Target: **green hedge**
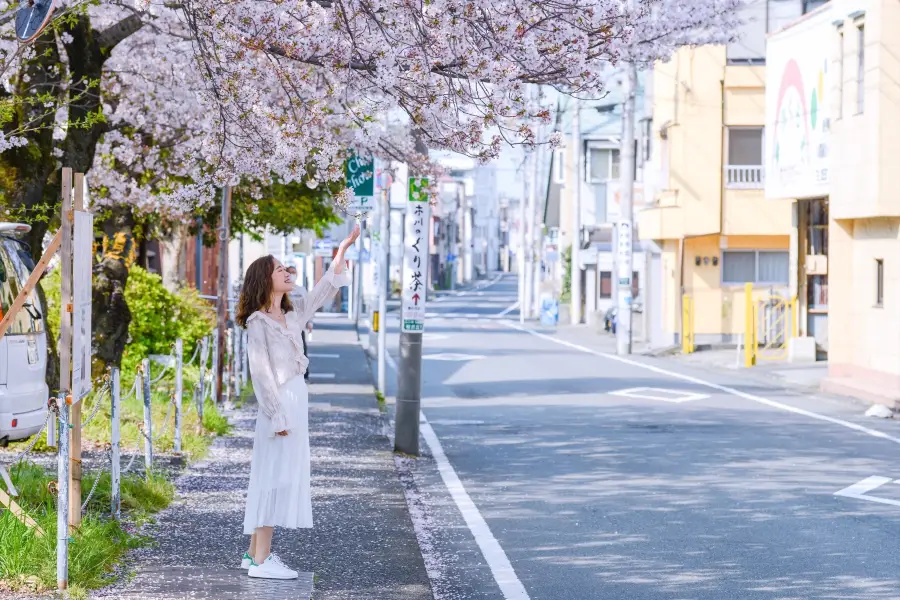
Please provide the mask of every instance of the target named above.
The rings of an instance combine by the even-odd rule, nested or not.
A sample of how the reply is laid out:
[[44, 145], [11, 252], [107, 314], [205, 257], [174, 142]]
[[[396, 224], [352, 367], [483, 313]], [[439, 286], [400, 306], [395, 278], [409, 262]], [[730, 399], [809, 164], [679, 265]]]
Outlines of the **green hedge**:
[[[152, 354], [170, 354], [172, 346], [179, 337], [184, 341], [185, 360], [190, 359], [197, 344], [202, 337], [211, 333], [215, 325], [215, 309], [192, 288], [183, 288], [174, 294], [164, 287], [160, 276], [150, 273], [136, 265], [130, 270], [125, 293], [127, 303], [132, 314], [132, 320], [129, 327], [129, 339], [124, 352], [121, 365], [124, 382], [125, 374], [132, 374], [143, 359]], [[55, 335], [59, 332], [59, 322], [60, 274], [58, 269], [45, 278], [42, 283], [48, 302], [48, 323]]]

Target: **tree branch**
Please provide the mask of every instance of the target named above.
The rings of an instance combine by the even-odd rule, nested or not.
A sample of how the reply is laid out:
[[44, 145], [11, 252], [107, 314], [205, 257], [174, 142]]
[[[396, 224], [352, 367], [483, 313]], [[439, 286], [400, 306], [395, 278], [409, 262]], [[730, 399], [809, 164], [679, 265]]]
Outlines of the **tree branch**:
[[100, 32], [96, 35], [96, 40], [99, 47], [105, 50], [111, 50], [117, 45], [125, 39], [135, 33], [143, 27], [144, 23], [140, 15], [136, 14], [131, 14]]

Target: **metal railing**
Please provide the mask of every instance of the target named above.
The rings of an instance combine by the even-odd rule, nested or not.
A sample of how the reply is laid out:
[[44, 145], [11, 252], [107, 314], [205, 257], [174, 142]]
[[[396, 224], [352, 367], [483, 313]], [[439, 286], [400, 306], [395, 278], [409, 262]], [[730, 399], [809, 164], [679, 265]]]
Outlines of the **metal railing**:
[[726, 187], [730, 189], [763, 189], [765, 181], [764, 166], [732, 166], [730, 165], [725, 167], [726, 179]]

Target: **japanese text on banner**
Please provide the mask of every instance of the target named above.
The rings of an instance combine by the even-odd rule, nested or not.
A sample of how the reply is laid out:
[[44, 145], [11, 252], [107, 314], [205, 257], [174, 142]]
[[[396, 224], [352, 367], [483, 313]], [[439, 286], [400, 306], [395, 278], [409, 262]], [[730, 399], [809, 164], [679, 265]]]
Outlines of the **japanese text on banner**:
[[409, 182], [409, 196], [406, 209], [404, 244], [404, 262], [401, 325], [401, 332], [412, 333], [420, 333], [424, 331], [425, 317], [426, 291], [428, 279], [428, 251], [430, 227], [430, 207], [426, 190], [428, 183], [425, 179], [411, 178]]

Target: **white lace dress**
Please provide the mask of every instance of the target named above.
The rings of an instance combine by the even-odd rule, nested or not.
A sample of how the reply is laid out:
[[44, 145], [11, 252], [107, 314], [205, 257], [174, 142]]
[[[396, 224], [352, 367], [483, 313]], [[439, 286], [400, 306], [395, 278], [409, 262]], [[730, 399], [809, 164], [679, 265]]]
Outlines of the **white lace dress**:
[[[309, 363], [304, 355], [301, 334], [307, 322], [340, 288], [351, 283], [349, 274], [345, 267], [339, 275], [330, 269], [293, 311], [286, 315], [287, 328], [258, 310], [247, 321], [248, 337], [248, 359], [254, 391], [259, 405], [251, 464], [250, 480], [244, 522], [244, 534], [251, 534], [259, 527], [309, 528], [313, 526], [310, 487], [310, 456], [308, 426], [308, 391], [303, 377]], [[289, 431], [288, 436], [276, 436], [276, 432]]]

